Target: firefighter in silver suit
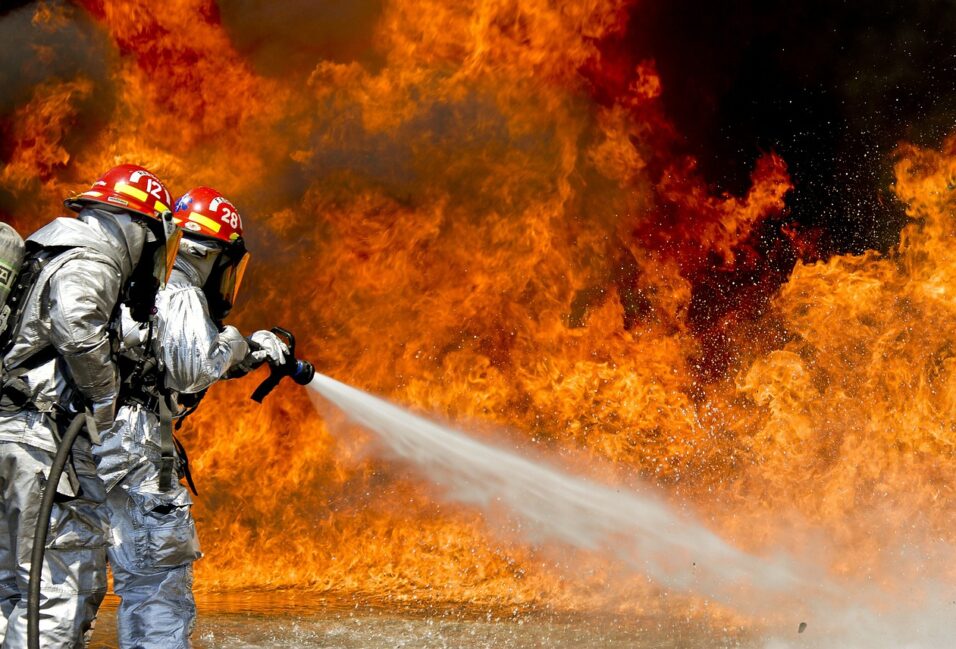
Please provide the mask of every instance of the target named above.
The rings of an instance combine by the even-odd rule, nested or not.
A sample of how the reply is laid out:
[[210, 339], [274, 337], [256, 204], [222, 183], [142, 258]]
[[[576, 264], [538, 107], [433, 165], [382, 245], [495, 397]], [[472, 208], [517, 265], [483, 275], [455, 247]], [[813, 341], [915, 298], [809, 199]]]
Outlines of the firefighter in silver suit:
[[201, 186], [185, 194], [176, 204], [175, 221], [185, 232], [169, 283], [157, 296], [155, 321], [150, 329], [124, 316], [123, 355], [135, 365], [125, 382], [116, 424], [95, 450], [99, 474], [105, 484], [113, 542], [109, 555], [116, 593], [121, 599], [118, 614], [119, 645], [122, 649], [187, 648], [196, 615], [192, 587], [192, 563], [201, 556], [191, 509], [190, 492], [180, 483], [178, 474], [171, 480], [163, 474], [163, 449], [170, 449], [172, 430], [165, 429], [162, 412], [166, 407], [175, 418], [185, 410], [184, 402], [199, 405], [196, 396], [220, 379], [240, 376], [266, 361], [282, 364], [288, 348], [268, 330], [254, 333], [247, 341], [235, 327], [220, 325], [234, 302], [248, 257], [242, 239], [242, 224], [236, 207], [215, 190]]
[[145, 168], [123, 164], [108, 172], [89, 189], [65, 203], [79, 213], [78, 218], [58, 218], [27, 239], [28, 256], [32, 254], [37, 275], [24, 297], [22, 314], [12, 330], [10, 342], [2, 352], [0, 407], [0, 631], [5, 649], [26, 647], [27, 592], [32, 546], [41, 495], [64, 421], [86, 412], [88, 435], [79, 437], [73, 449], [71, 466], [58, 483], [42, 573], [40, 607], [40, 645], [46, 649], [84, 647], [106, 588], [106, 549], [109, 531], [103, 502], [105, 494], [91, 457], [91, 441], [112, 427], [120, 382], [113, 353], [115, 339], [112, 326], [120, 299], [131, 302], [134, 314], [148, 313], [160, 282], [165, 281], [172, 260], [167, 254], [167, 242], [174, 255], [179, 243], [162, 224], [172, 199], [163, 183]]

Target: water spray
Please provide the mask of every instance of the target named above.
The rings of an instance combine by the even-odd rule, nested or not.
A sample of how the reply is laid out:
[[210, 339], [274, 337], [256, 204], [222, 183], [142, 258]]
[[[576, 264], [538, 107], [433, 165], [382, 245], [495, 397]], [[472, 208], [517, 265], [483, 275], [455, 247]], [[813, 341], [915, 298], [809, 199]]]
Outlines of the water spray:
[[[792, 620], [792, 626], [772, 633], [762, 649], [872, 649], [942, 649], [951, 647], [954, 628], [948, 606], [952, 596], [940, 596], [934, 607], [909, 610], [894, 597], [886, 609], [886, 595], [870, 588], [833, 582], [815, 559], [777, 555], [757, 556], [732, 545], [691, 515], [678, 511], [650, 489], [627, 490], [615, 488], [484, 441], [418, 415], [399, 406], [318, 373], [309, 385], [319, 410], [328, 412], [328, 403], [375, 436], [392, 458], [413, 466], [432, 483], [443, 488], [443, 498], [494, 512], [504, 507], [533, 541], [548, 540], [609, 557], [624, 571], [647, 576], [664, 588], [707, 597], [746, 614], [779, 618], [782, 613]], [[333, 432], [337, 418], [326, 418]]]
[[[551, 540], [586, 552], [600, 552], [637, 574], [647, 575], [666, 588], [703, 595], [741, 610], [768, 610], [795, 591], [814, 592], [815, 578], [783, 557], [758, 557], [733, 546], [691, 516], [677, 511], [651, 490], [632, 491], [619, 489], [482, 441], [318, 373], [308, 387], [356, 423], [376, 435], [393, 457], [412, 465], [431, 482], [443, 487], [444, 497], [468, 505], [500, 511], [503, 506], [534, 539]], [[316, 398], [318, 407], [326, 405]]]

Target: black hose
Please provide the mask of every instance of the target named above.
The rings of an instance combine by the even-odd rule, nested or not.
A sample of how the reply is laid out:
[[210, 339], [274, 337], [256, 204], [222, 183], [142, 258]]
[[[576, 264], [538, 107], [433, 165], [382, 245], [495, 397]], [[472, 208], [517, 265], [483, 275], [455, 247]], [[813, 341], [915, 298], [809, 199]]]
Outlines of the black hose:
[[39, 632], [39, 616], [41, 581], [45, 551], [56, 490], [61, 475], [68, 460], [75, 440], [85, 425], [85, 414], [79, 414], [73, 419], [59, 443], [42, 495], [33, 543], [29, 578], [27, 615], [28, 649], [40, 649]]

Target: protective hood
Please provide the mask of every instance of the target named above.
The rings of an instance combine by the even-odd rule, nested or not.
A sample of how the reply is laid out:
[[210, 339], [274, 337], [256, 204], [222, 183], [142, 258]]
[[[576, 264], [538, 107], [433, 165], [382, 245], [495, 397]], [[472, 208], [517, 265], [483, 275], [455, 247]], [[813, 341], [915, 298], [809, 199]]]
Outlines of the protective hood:
[[84, 208], [77, 218], [60, 217], [35, 232], [27, 240], [45, 246], [88, 247], [115, 261], [124, 277], [129, 277], [139, 262], [147, 234], [142, 227], [134, 223], [131, 217], [124, 213], [114, 213], [94, 208]]
[[173, 273], [170, 279], [171, 283], [187, 283], [193, 286], [201, 288], [205, 285], [210, 276], [218, 258], [222, 254], [220, 249], [215, 244], [209, 245], [194, 239], [183, 238], [179, 245], [179, 253], [175, 261]]
[[180, 243], [179, 252], [171, 279], [171, 283], [185, 283], [201, 288], [206, 296], [210, 313], [215, 321], [220, 322], [228, 315], [235, 303], [238, 292], [249, 257], [241, 239], [227, 245], [213, 239], [186, 235]]

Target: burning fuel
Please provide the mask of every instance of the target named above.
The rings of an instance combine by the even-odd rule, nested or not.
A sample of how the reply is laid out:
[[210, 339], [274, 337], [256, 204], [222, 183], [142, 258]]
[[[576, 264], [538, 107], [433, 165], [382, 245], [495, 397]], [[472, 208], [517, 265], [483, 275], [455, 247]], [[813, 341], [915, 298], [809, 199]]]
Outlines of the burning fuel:
[[[941, 647], [956, 568], [956, 138], [951, 95], [918, 124], [907, 93], [908, 69], [936, 89], [932, 74], [951, 60], [932, 49], [952, 22], [951, 7], [936, 13], [924, 2], [896, 3], [933, 24], [929, 36], [888, 18], [872, 29], [869, 3], [750, 3], [753, 14], [716, 30], [687, 1], [570, 0], [358, 0], [326, 12], [327, 3], [257, 3], [234, 0], [22, 2], [0, 11], [0, 34], [10, 46], [0, 68], [0, 216], [24, 234], [62, 213], [61, 198], [119, 161], [146, 164], [180, 192], [197, 185], [214, 185], [242, 209], [252, 258], [233, 320], [244, 331], [284, 326], [299, 334], [300, 354], [325, 375], [443, 421], [467, 422], [474, 440], [437, 435], [449, 445], [428, 449], [424, 438], [395, 431], [373, 443], [364, 432], [334, 436], [307, 394], [281, 384], [261, 406], [247, 399], [264, 376], [216, 387], [182, 432], [201, 497], [195, 509], [205, 557], [197, 564], [196, 588], [205, 591], [290, 590], [392, 607], [463, 607], [653, 615], [663, 611], [759, 628], [761, 592], [779, 605], [781, 637], [818, 642], [839, 624], [821, 621], [820, 607], [841, 612], [844, 627]], [[712, 78], [711, 88], [740, 89], [695, 40], [654, 49], [673, 40], [667, 29], [655, 36], [654, 12], [736, 43], [732, 53], [748, 61], [747, 76], [762, 88], [780, 88], [781, 73], [807, 84], [791, 102], [750, 102], [745, 95], [728, 108], [793, 106], [780, 120], [803, 132], [804, 100], [816, 87], [805, 76], [820, 68], [847, 77], [844, 94], [823, 97], [827, 105], [862, 109], [876, 96], [900, 121], [888, 145], [852, 150], [852, 166], [831, 158], [830, 140], [800, 140], [805, 151], [772, 142], [729, 139], [717, 151], [687, 131], [705, 121], [712, 97], [672, 90]], [[505, 454], [483, 431], [503, 430], [520, 446], [560, 460], [561, 471]], [[857, 74], [845, 58], [820, 65], [809, 50], [854, 51], [866, 71], [885, 61], [886, 79]], [[775, 69], [747, 48], [756, 42], [774, 42]], [[787, 48], [760, 30], [782, 16]], [[574, 579], [551, 545], [574, 547]], [[845, 116], [862, 138], [875, 129], [863, 114]], [[820, 22], [827, 38], [811, 38], [790, 26]], [[522, 469], [504, 481], [486, 471], [499, 462]], [[891, 617], [889, 601], [912, 603], [913, 614]], [[571, 498], [549, 502], [542, 484]], [[921, 621], [940, 635], [910, 633]], [[912, 40], [923, 59], [898, 50]], [[708, 171], [734, 167], [730, 181]], [[816, 196], [839, 195], [838, 210]], [[369, 451], [389, 445], [391, 461]]]

